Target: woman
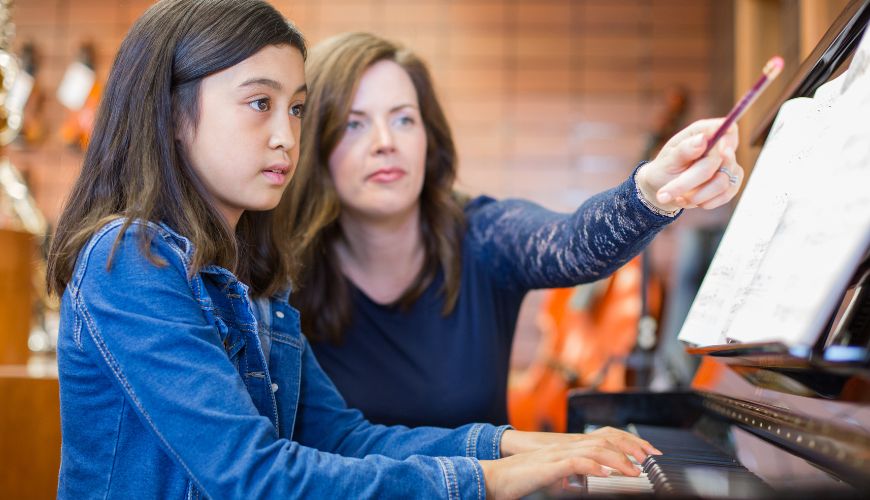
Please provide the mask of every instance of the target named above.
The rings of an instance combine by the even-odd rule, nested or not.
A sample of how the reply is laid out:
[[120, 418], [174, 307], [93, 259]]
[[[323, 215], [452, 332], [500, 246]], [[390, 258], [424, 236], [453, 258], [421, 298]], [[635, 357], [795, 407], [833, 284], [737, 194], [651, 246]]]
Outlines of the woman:
[[259, 0], [164, 0], [149, 9], [127, 33], [114, 63], [81, 172], [60, 219], [49, 256], [49, 290], [62, 295], [58, 353], [62, 436], [58, 498], [280, 498], [445, 497], [450, 498], [517, 497], [571, 474], [607, 474], [606, 466], [637, 476], [625, 453], [640, 459], [655, 451], [648, 443], [611, 429], [589, 435], [561, 436], [519, 432], [477, 423], [453, 430], [392, 428], [367, 423], [358, 411], [348, 409], [315, 360], [299, 329], [299, 314], [287, 304], [288, 240], [272, 232], [273, 213], [296, 167], [302, 113], [305, 105], [304, 41], [273, 7]]
[[351, 406], [361, 409], [371, 421], [388, 424], [452, 426], [470, 420], [506, 424], [506, 385], [513, 333], [522, 299], [530, 289], [569, 286], [606, 277], [640, 251], [684, 206], [716, 207], [733, 198], [744, 175], [734, 156], [736, 127], [705, 158], [699, 158], [720, 120], [698, 121], [672, 138], [654, 161], [640, 165], [626, 182], [585, 202], [573, 215], [559, 215], [522, 200], [496, 201], [482, 196], [467, 203], [452, 192], [457, 161], [451, 135], [424, 63], [411, 52], [373, 35], [357, 33], [337, 36], [314, 48], [306, 66], [310, 91], [299, 171], [288, 196], [289, 232], [299, 269], [293, 303], [302, 312], [302, 329], [312, 343], [317, 358]]

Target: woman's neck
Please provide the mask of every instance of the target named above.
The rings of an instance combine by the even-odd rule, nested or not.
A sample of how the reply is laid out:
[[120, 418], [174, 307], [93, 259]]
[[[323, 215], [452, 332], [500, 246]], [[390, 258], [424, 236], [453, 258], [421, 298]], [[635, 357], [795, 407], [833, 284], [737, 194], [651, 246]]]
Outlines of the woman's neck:
[[388, 219], [376, 219], [360, 217], [346, 212], [341, 213], [340, 222], [344, 238], [336, 242], [335, 250], [343, 273], [349, 279], [371, 299], [380, 304], [389, 304], [395, 302], [415, 279], [421, 271], [425, 256], [420, 227], [420, 217], [419, 206], [405, 214]]

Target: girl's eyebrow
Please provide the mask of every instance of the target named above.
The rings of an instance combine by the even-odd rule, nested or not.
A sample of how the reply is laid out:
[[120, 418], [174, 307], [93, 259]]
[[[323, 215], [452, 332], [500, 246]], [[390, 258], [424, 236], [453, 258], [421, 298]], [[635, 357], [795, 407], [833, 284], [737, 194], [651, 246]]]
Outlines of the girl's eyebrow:
[[253, 78], [245, 81], [238, 86], [241, 87], [245, 87], [257, 85], [263, 85], [267, 86], [276, 90], [282, 90], [283, 86], [277, 81], [272, 79], [266, 78]]
[[[240, 88], [258, 85], [264, 85], [279, 91], [283, 89], [281, 83], [275, 80], [267, 78], [253, 78], [243, 82], [238, 86]], [[307, 93], [307, 85], [303, 83], [292, 94]]]

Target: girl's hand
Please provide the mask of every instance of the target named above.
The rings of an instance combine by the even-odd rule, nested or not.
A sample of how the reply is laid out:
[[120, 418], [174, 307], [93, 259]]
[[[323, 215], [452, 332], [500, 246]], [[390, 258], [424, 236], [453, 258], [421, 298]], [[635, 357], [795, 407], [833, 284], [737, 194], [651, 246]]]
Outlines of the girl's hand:
[[724, 119], [718, 118], [697, 121], [680, 131], [667, 142], [654, 160], [641, 167], [636, 176], [637, 184], [642, 194], [648, 202], [665, 211], [697, 207], [712, 209], [726, 203], [736, 195], [744, 177], [744, 170], [736, 163], [735, 150], [738, 144], [738, 128], [733, 124], [708, 154], [701, 158], [709, 140]]
[[658, 455], [662, 453], [647, 441], [627, 432], [610, 427], [604, 427], [586, 434], [570, 434], [539, 432], [528, 432], [512, 430], [507, 430], [503, 433], [500, 445], [502, 457], [506, 457], [516, 454], [534, 451], [551, 445], [604, 439], [625, 454], [630, 455], [640, 463], [649, 455], [653, 454]]
[[[517, 454], [497, 460], [479, 461], [484, 473], [487, 497], [499, 500], [517, 498], [554, 484], [564, 478], [574, 475], [591, 475], [605, 477], [610, 475], [609, 467], [624, 475], [634, 477], [639, 475], [640, 471], [617, 446], [607, 439], [588, 436], [584, 439], [577, 439], [543, 447], [536, 450]], [[547, 434], [545, 433], [526, 433], [530, 434]]]

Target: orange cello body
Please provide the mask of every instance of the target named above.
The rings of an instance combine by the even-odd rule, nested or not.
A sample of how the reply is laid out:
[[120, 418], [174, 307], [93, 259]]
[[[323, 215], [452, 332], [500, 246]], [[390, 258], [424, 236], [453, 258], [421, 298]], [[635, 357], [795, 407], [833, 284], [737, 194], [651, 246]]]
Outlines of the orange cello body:
[[[510, 423], [519, 430], [540, 430], [565, 432], [567, 421], [566, 401], [569, 389], [586, 387], [602, 391], [616, 392], [626, 388], [626, 361], [635, 344], [642, 307], [642, 261], [639, 255], [605, 280], [586, 285], [549, 291], [541, 310], [538, 320], [542, 335], [535, 358], [528, 368], [521, 373], [513, 374], [508, 392], [508, 407]], [[648, 282], [648, 313], [658, 320], [662, 302], [662, 288], [659, 280], [651, 276]]]

